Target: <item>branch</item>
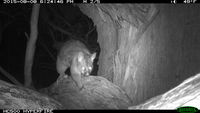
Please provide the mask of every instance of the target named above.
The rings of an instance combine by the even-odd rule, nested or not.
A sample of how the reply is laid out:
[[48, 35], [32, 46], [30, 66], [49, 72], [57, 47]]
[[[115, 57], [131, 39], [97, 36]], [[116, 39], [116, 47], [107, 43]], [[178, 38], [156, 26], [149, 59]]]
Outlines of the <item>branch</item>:
[[32, 79], [32, 67], [33, 61], [35, 50], [35, 46], [37, 39], [38, 32], [37, 29], [38, 21], [39, 13], [40, 5], [38, 4], [34, 4], [33, 6], [31, 20], [31, 32], [30, 37], [27, 42], [27, 46], [26, 50], [25, 59], [24, 74], [25, 78], [25, 86], [27, 87], [31, 87]]

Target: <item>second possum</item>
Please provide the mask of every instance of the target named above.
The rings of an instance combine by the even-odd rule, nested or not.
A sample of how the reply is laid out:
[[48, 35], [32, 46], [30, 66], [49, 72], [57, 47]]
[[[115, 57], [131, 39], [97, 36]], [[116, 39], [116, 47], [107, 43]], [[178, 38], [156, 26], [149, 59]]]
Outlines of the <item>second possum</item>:
[[72, 40], [65, 42], [58, 53], [57, 58], [56, 65], [57, 71], [60, 75], [61, 76], [67, 76], [65, 73], [66, 69], [70, 68], [71, 76], [72, 78], [80, 89], [84, 88], [83, 87], [82, 80], [82, 76], [88, 76], [91, 72], [93, 68], [93, 62], [96, 56], [96, 53], [92, 54], [89, 51], [85, 45], [81, 42], [77, 40]]

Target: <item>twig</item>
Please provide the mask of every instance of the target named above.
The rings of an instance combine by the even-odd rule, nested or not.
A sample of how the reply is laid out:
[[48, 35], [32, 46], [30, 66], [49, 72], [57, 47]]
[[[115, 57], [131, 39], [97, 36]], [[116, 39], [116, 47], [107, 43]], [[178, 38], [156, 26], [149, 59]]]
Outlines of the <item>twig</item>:
[[7, 77], [10, 81], [19, 86], [24, 86], [18, 81], [9, 73], [0, 66], [0, 72]]
[[75, 37], [73, 34], [57, 26], [50, 22], [48, 22], [49, 25], [55, 29], [61, 32], [62, 33], [72, 37]]
[[[40, 41], [38, 41], [41, 46], [42, 44], [42, 46], [47, 52], [47, 54], [48, 52], [50, 56], [53, 60], [57, 60], [56, 59], [50, 51], [45, 44]], [[27, 33], [25, 33], [26, 38], [29, 39], [29, 37]]]
[[52, 9], [51, 6], [49, 9], [52, 11], [55, 16], [56, 17], [60, 18], [67, 26], [67, 27], [71, 27], [71, 24], [67, 22], [65, 18], [58, 14], [59, 13], [54, 10], [56, 9]]
[[42, 46], [48, 53], [53, 60], [56, 61], [56, 59], [52, 53], [50, 51], [46, 45], [40, 41], [39, 40], [39, 44], [42, 45]]

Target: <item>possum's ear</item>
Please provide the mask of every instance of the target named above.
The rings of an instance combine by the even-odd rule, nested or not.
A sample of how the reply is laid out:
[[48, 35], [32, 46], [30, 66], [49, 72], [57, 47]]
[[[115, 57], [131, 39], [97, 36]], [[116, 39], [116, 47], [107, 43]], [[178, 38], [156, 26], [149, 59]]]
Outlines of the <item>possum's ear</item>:
[[84, 56], [82, 52], [79, 52], [78, 55], [78, 62], [82, 62], [84, 60]]
[[93, 61], [95, 59], [96, 55], [96, 53], [93, 53], [91, 56], [91, 61]]

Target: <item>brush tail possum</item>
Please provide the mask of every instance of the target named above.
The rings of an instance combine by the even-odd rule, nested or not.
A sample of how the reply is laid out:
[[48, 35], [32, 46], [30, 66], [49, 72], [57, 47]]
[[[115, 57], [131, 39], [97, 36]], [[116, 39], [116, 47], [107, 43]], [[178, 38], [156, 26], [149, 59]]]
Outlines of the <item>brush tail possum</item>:
[[93, 68], [93, 62], [96, 56], [96, 53], [91, 54], [85, 45], [81, 42], [77, 40], [72, 40], [65, 42], [58, 52], [56, 64], [57, 72], [58, 72], [60, 76], [69, 76], [65, 74], [65, 71], [69, 68], [70, 68], [71, 76], [72, 78], [75, 82], [77, 86], [81, 89], [83, 88], [82, 79], [83, 76], [89, 76]]

